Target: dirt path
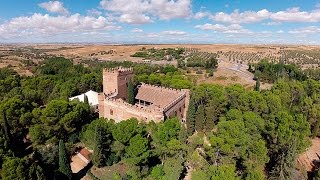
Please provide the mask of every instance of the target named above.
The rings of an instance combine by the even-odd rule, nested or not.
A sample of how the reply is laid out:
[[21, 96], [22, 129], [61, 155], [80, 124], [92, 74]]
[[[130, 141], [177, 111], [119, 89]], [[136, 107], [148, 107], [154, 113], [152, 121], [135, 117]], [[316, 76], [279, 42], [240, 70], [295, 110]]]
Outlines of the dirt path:
[[303, 153], [299, 155], [298, 159], [298, 163], [301, 165], [309, 172], [311, 171], [318, 166], [319, 166], [320, 158], [320, 138], [315, 138], [311, 140], [312, 145]]

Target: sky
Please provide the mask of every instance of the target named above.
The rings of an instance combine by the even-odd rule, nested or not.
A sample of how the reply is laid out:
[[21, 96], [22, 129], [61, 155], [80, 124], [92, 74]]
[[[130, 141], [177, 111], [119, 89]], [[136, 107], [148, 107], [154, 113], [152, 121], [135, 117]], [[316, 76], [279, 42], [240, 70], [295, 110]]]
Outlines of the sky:
[[320, 0], [63, 0], [57, 1], [35, 0], [6, 0], [0, 2], [0, 43], [100, 43], [123, 44], [173, 44], [177, 43], [196, 44], [308, 44], [320, 45]]

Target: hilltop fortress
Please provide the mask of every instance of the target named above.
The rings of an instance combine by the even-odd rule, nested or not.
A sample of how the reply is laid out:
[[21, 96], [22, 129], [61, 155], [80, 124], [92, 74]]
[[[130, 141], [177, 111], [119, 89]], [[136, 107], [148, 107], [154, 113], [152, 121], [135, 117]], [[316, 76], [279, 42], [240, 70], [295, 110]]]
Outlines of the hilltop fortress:
[[151, 122], [149, 121], [160, 122], [171, 117], [177, 117], [183, 123], [185, 122], [190, 98], [189, 90], [179, 90], [155, 86], [142, 83], [137, 88], [137, 93], [135, 97], [135, 104], [133, 105], [127, 103], [128, 95], [128, 82], [132, 80], [134, 76], [133, 69], [131, 68], [118, 68], [114, 69], [103, 69], [103, 92], [99, 94], [99, 116], [102, 117], [115, 120], [116, 123], [133, 117], [145, 122]]

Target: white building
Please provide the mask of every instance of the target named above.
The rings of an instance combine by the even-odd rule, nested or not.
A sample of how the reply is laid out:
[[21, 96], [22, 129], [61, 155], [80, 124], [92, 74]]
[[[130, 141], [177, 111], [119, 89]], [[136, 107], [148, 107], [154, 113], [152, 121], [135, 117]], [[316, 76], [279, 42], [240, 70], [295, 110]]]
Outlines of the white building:
[[71, 101], [75, 99], [77, 99], [81, 102], [84, 102], [85, 98], [86, 95], [88, 99], [88, 101], [90, 106], [95, 107], [97, 107], [99, 103], [98, 100], [98, 93], [94, 91], [91, 90], [87, 92], [74, 97], [69, 98], [70, 102]]

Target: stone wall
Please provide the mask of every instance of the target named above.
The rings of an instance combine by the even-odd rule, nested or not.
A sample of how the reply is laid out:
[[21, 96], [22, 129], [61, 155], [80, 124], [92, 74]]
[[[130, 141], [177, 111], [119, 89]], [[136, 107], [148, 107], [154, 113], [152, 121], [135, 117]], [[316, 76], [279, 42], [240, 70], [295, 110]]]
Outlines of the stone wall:
[[104, 99], [103, 104], [103, 105], [99, 107], [102, 108], [99, 114], [100, 117], [102, 117], [115, 120], [115, 122], [119, 122], [133, 117], [145, 122], [149, 122], [153, 120], [155, 122], [160, 122], [164, 120], [164, 116], [162, 111], [160, 110], [162, 109], [154, 109], [142, 108], [138, 106], [129, 104], [124, 101], [121, 99]]
[[128, 82], [133, 79], [134, 74], [133, 73], [133, 69], [131, 68], [118, 68], [114, 69], [104, 69], [103, 72], [103, 92], [106, 94], [108, 94], [112, 92], [116, 92], [117, 94], [116, 98], [120, 98], [126, 100], [128, 91], [127, 93]]
[[188, 108], [189, 104], [190, 94], [189, 90], [179, 90], [149, 85], [144, 84], [152, 89], [156, 90], [161, 89], [161, 91], [166, 91], [169, 93], [178, 93], [177, 98], [170, 103], [164, 107], [159, 108], [154, 106], [147, 107], [143, 107], [126, 103], [127, 97], [127, 89], [129, 80], [132, 80], [133, 76], [134, 76], [132, 68], [118, 68], [116, 69], [107, 69], [103, 70], [103, 92], [99, 94], [98, 98], [99, 100], [99, 117], [102, 117], [115, 120], [115, 122], [119, 122], [133, 117], [145, 122], [151, 122], [149, 121], [159, 122], [163, 121], [167, 118], [176, 116], [183, 123], [185, 122]]

